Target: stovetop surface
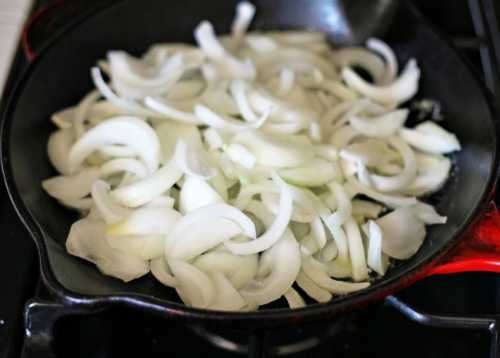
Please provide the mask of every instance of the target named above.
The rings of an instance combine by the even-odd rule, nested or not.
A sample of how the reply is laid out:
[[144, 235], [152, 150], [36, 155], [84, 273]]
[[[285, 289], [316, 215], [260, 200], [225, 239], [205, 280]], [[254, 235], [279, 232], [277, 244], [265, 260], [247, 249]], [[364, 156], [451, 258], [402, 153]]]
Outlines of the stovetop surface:
[[[55, 349], [58, 357], [120, 357], [125, 356], [148, 357], [199, 357], [203, 355], [222, 357], [236, 357], [240, 355], [216, 348], [194, 334], [192, 328], [127, 309], [116, 308], [105, 312], [88, 316], [76, 316], [63, 318], [55, 326]], [[420, 357], [488, 357], [491, 336], [484, 331], [429, 328], [410, 321], [391, 307], [381, 304], [365, 308], [367, 319], [363, 327], [347, 325], [343, 331], [325, 343], [304, 353], [290, 355], [290, 357]], [[24, 347], [22, 312], [25, 301], [34, 296], [47, 297], [40, 283], [34, 244], [15, 213], [2, 186], [0, 190], [0, 276], [0, 358], [29, 357]], [[428, 278], [401, 292], [398, 296], [418, 309], [439, 314], [472, 315], [500, 314], [500, 275], [487, 273], [468, 273]], [[451, 37], [477, 71], [479, 76], [483, 76], [479, 53], [467, 1], [444, 0], [440, 1], [414, 0], [416, 4], [435, 25]], [[26, 65], [22, 53], [18, 50], [3, 97], [4, 101], [18, 76]], [[96, 0], [86, 0], [86, 6], [104, 2]], [[55, 19], [51, 26], [63, 23], [65, 19]], [[500, 2], [496, 1], [497, 12], [500, 16]], [[48, 1], [36, 1], [35, 8]], [[34, 34], [39, 37], [44, 34]]]

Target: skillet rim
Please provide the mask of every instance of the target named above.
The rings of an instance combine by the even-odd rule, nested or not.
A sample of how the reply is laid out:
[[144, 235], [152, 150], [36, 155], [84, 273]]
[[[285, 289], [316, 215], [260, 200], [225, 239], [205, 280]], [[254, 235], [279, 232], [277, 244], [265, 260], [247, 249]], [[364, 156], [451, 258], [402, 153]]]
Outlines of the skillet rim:
[[0, 165], [7, 192], [17, 214], [35, 242], [40, 260], [40, 271], [43, 282], [51, 294], [62, 303], [71, 306], [77, 306], [82, 309], [92, 312], [116, 305], [121, 305], [152, 312], [165, 317], [174, 317], [199, 321], [222, 321], [229, 324], [237, 322], [257, 326], [270, 326], [286, 321], [296, 322], [326, 318], [382, 298], [416, 281], [428, 267], [433, 265], [463, 238], [465, 233], [486, 209], [499, 174], [499, 120], [495, 116], [498, 112], [497, 104], [493, 102], [492, 95], [478, 78], [476, 72], [469, 63], [440, 31], [426, 20], [424, 16], [408, 1], [403, 1], [400, 5], [407, 7], [412, 16], [430, 30], [446, 46], [457, 56], [471, 74], [488, 106], [491, 121], [495, 129], [493, 160], [486, 186], [473, 211], [444, 244], [441, 250], [422, 259], [395, 276], [381, 280], [367, 289], [337, 298], [327, 303], [319, 303], [296, 309], [282, 308], [248, 312], [227, 312], [195, 308], [143, 294], [121, 293], [106, 295], [85, 295], [70, 291], [57, 281], [49, 262], [48, 251], [43, 233], [25, 205], [16, 187], [10, 163], [10, 129], [17, 102], [23, 91], [26, 84], [43, 56], [59, 43], [60, 39], [96, 14], [103, 12], [126, 1], [119, 0], [110, 4], [98, 6], [62, 28], [46, 43], [18, 80], [8, 100], [1, 118], [0, 139]]

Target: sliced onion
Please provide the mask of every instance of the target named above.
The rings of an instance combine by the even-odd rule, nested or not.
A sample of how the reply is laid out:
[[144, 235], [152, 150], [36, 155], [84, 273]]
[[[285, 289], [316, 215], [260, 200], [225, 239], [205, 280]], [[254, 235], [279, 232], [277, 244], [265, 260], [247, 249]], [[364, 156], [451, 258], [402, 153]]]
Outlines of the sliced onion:
[[424, 225], [411, 208], [401, 207], [381, 217], [374, 222], [381, 228], [383, 234], [382, 247], [382, 251], [389, 256], [397, 259], [404, 260], [414, 255], [418, 250], [422, 244], [426, 234], [426, 230]]
[[106, 233], [113, 236], [122, 235], [166, 235], [171, 231], [178, 220], [180, 220], [181, 216], [178, 212], [171, 208], [163, 207], [143, 207], [134, 211], [123, 220], [116, 222], [107, 228]]
[[224, 274], [216, 271], [211, 271], [210, 276], [214, 285], [215, 291], [215, 296], [212, 303], [210, 305], [211, 309], [227, 311], [236, 311], [242, 309], [246, 304], [244, 299]]
[[181, 212], [185, 214], [207, 205], [215, 204], [224, 202], [221, 196], [205, 181], [195, 176], [188, 175], [180, 192], [179, 201], [179, 208]]
[[437, 191], [442, 188], [442, 187], [448, 178], [451, 168], [451, 162], [448, 158], [444, 158], [431, 167], [419, 173], [416, 179], [410, 184], [405, 188], [402, 191], [407, 194], [412, 195], [423, 195], [432, 193]]
[[43, 189], [51, 196], [59, 200], [69, 202], [80, 199], [86, 196], [90, 193], [92, 185], [99, 177], [99, 169], [94, 167], [86, 168], [74, 175], [70, 176], [58, 176], [43, 181], [42, 184]]
[[298, 285], [308, 296], [312, 298], [318, 302], [329, 302], [332, 298], [332, 294], [328, 291], [320, 287], [305, 274], [301, 271], [298, 275], [296, 281]]
[[[228, 239], [241, 233], [248, 237], [252, 238], [256, 238], [255, 226], [251, 220], [239, 210], [226, 204], [215, 204], [202, 207], [186, 215], [178, 222], [167, 238], [165, 250], [167, 255], [176, 255], [178, 250], [180, 255], [186, 255], [194, 257]], [[210, 225], [211, 234], [205, 231], [203, 225]], [[173, 252], [175, 245], [179, 246], [177, 251]], [[187, 240], [188, 234], [191, 239]]]
[[347, 237], [344, 231], [341, 226], [335, 225], [329, 225], [329, 224], [325, 217], [322, 216], [322, 219], [330, 232], [333, 238], [338, 250], [338, 256], [337, 260], [343, 263], [347, 263], [349, 260], [349, 253], [348, 248]]
[[244, 146], [237, 143], [233, 143], [225, 146], [224, 151], [232, 161], [248, 169], [252, 169], [255, 165], [257, 160], [253, 153]]
[[189, 148], [183, 140], [179, 139], [176, 146], [175, 153], [175, 161], [177, 165], [182, 171], [188, 175], [197, 177], [201, 179], [207, 180], [215, 176], [217, 173], [214, 169], [209, 166], [205, 159], [201, 150], [194, 148]]
[[260, 280], [254, 280], [240, 290], [241, 295], [248, 301], [257, 303], [259, 305], [263, 305], [273, 301], [279, 298], [290, 289], [300, 270], [301, 260], [299, 246], [294, 237], [291, 231], [287, 229], [282, 236], [273, 247], [269, 249], [269, 254], [272, 258], [272, 264], [271, 273], [266, 277]]
[[285, 167], [294, 167], [306, 162], [314, 157], [314, 149], [310, 141], [297, 136], [272, 134], [252, 131], [247, 131], [236, 134], [231, 141], [243, 145], [250, 150], [257, 157], [257, 163], [261, 165], [280, 168]]
[[170, 119], [183, 123], [194, 124], [202, 124], [202, 122], [192, 113], [182, 111], [171, 106], [167, 101], [157, 97], [146, 97], [144, 101], [145, 105], [164, 117]]
[[383, 61], [379, 57], [363, 48], [359, 47], [348, 47], [335, 51], [333, 55], [333, 61], [341, 67], [346, 67], [359, 66], [368, 72], [373, 79], [375, 83], [383, 83], [385, 79], [385, 75], [387, 70]]
[[407, 64], [401, 73], [400, 77], [390, 84], [383, 86], [379, 86], [373, 85], [367, 82], [359, 75], [349, 68], [344, 68], [342, 71], [342, 77], [349, 87], [353, 88], [364, 96], [384, 104], [389, 104], [405, 102], [416, 94], [418, 87], [418, 83], [420, 76], [420, 70], [417, 65], [416, 61], [412, 58]]
[[72, 127], [75, 113], [76, 109], [75, 107], [68, 107], [56, 112], [56, 113], [52, 114], [51, 119], [52, 123], [62, 130], [63, 129], [68, 129]]
[[408, 145], [398, 137], [393, 136], [388, 139], [390, 145], [397, 149], [403, 159], [403, 170], [399, 174], [392, 176], [382, 176], [374, 174], [371, 175], [371, 180], [377, 190], [386, 192], [389, 191], [395, 191], [402, 189], [415, 180], [417, 172], [417, 166], [414, 153]]
[[284, 296], [290, 308], [301, 308], [306, 306], [305, 302], [298, 292], [295, 289], [291, 288], [286, 292], [285, 291]]
[[259, 117], [256, 115], [251, 107], [247, 97], [247, 84], [242, 80], [235, 80], [231, 81], [230, 87], [230, 91], [238, 107], [240, 113], [244, 120], [251, 122], [255, 122], [259, 120]]
[[216, 130], [212, 128], [208, 128], [203, 131], [203, 134], [204, 140], [210, 150], [219, 149], [223, 148], [224, 142], [224, 141], [222, 137], [217, 130]]
[[368, 236], [369, 240], [368, 245], [367, 262], [369, 267], [382, 276], [384, 276], [388, 266], [388, 261], [384, 257], [382, 250], [382, 239], [383, 241], [382, 231], [378, 225], [374, 221], [370, 220], [368, 222]]
[[172, 160], [153, 174], [150, 175], [136, 182], [114, 189], [111, 194], [118, 202], [127, 207], [137, 207], [147, 203], [165, 192], [173, 186], [182, 176], [182, 172], [176, 165], [174, 160]]
[[151, 272], [155, 278], [163, 284], [169, 287], [174, 287], [177, 285], [177, 281], [171, 273], [167, 263], [163, 257], [159, 257], [151, 260], [150, 264]]
[[219, 251], [210, 251], [197, 257], [193, 263], [198, 268], [207, 272], [210, 271], [217, 271], [222, 273], [229, 279], [236, 289], [240, 289], [251, 281], [256, 276], [259, 262], [258, 261], [258, 255], [249, 255], [241, 256], [235, 255], [229, 252]]
[[352, 215], [360, 215], [367, 218], [374, 219], [378, 218], [384, 209], [382, 205], [369, 201], [361, 199], [355, 199], [351, 201], [352, 207]]
[[120, 279], [127, 282], [145, 275], [149, 272], [149, 265], [147, 261], [141, 259], [137, 256], [125, 253], [110, 247], [105, 238], [105, 227], [104, 222], [90, 219], [83, 219], [76, 222], [72, 225], [66, 241], [66, 247], [68, 252], [73, 255], [94, 263], [104, 274]]
[[203, 148], [199, 130], [195, 125], [168, 121], [160, 124], [156, 127], [155, 131], [160, 142], [161, 150], [161, 160], [163, 164], [173, 158], [178, 140], [183, 140], [190, 148], [194, 148], [197, 150]]
[[414, 128], [416, 129], [401, 128], [399, 132], [401, 137], [412, 146], [419, 150], [430, 153], [437, 154], [444, 154], [453, 152], [461, 149], [460, 143], [454, 134], [448, 132], [433, 122], [427, 121]]
[[319, 249], [320, 248], [321, 249], [325, 247], [327, 239], [326, 232], [321, 219], [318, 215], [311, 223], [311, 227], [314, 239], [316, 240]]
[[405, 108], [404, 109], [400, 109], [386, 113], [374, 118], [366, 118], [358, 116], [354, 116], [350, 117], [349, 121], [352, 127], [359, 132], [364, 135], [372, 137], [387, 137], [392, 135], [398, 131], [404, 124], [408, 115], [409, 110]]
[[83, 134], [85, 130], [84, 125], [84, 121], [89, 113], [90, 108], [94, 105], [100, 96], [99, 91], [92, 91], [84, 97], [77, 106], [75, 110], [72, 126], [73, 126], [75, 137], [78, 138]]
[[259, 128], [265, 123], [269, 116], [269, 111], [265, 113], [256, 121], [248, 123], [232, 118], [222, 116], [214, 112], [210, 109], [201, 104], [197, 104], [194, 109], [195, 115], [205, 124], [217, 129], [233, 132], [237, 132], [250, 130]]
[[366, 166], [375, 167], [386, 164], [397, 156], [389, 147], [386, 140], [376, 139], [364, 139], [366, 140], [361, 140], [346, 146], [340, 151], [340, 157], [351, 162], [361, 163]]
[[87, 131], [72, 147], [69, 156], [69, 165], [72, 172], [75, 172], [85, 158], [95, 150], [107, 144], [119, 144], [127, 146], [137, 152], [139, 157], [143, 160], [150, 173], [154, 172], [158, 168], [160, 147], [158, 138], [152, 128], [143, 121], [133, 117], [122, 116], [108, 120]]
[[360, 182], [351, 176], [347, 178], [350, 185], [358, 192], [363, 194], [392, 208], [396, 207], [405, 206], [409, 206], [415, 204], [417, 201], [415, 197], [402, 196], [385, 194], [378, 192], [367, 187], [359, 183]]
[[329, 216], [324, 219], [326, 224], [330, 226], [340, 226], [351, 216], [352, 208], [350, 199], [342, 185], [336, 182], [330, 182], [328, 186], [335, 198], [337, 205], [337, 210], [333, 214]]
[[418, 203], [410, 207], [410, 208], [422, 222], [428, 225], [437, 224], [444, 224], [448, 221], [446, 216], [442, 216], [438, 214], [433, 206], [422, 202], [418, 202]]
[[283, 235], [287, 228], [292, 215], [293, 207], [293, 200], [291, 191], [287, 184], [277, 175], [274, 173], [272, 177], [274, 182], [280, 189], [280, 199], [279, 210], [272, 224], [264, 234], [255, 240], [242, 243], [232, 242], [226, 242], [225, 244], [228, 249], [235, 254], [244, 255], [261, 252], [274, 245]]
[[60, 173], [64, 175], [69, 175], [71, 172], [69, 162], [69, 153], [72, 146], [74, 142], [74, 135], [72, 129], [63, 129], [55, 132], [51, 134], [48, 140], [47, 147], [47, 153], [50, 161], [54, 168]]
[[109, 184], [101, 180], [96, 180], [92, 185], [91, 195], [95, 205], [99, 212], [102, 217], [107, 224], [113, 224], [118, 222], [122, 220], [130, 214], [130, 211], [115, 201], [113, 197], [109, 194], [110, 188]]
[[133, 159], [126, 158], [117, 159], [111, 160], [105, 163], [99, 168], [100, 172], [100, 177], [107, 177], [117, 173], [124, 172], [131, 173], [140, 178], [147, 176], [148, 172], [147, 168], [140, 161]]
[[385, 70], [382, 78], [380, 78], [380, 84], [388, 84], [394, 81], [397, 75], [398, 69], [398, 63], [395, 55], [391, 48], [384, 42], [382, 40], [374, 38], [369, 38], [366, 44], [367, 48], [381, 55], [384, 59], [386, 63]]
[[213, 301], [216, 295], [215, 288], [212, 281], [208, 275], [194, 266], [188, 263], [179, 260], [169, 259], [168, 264], [177, 282], [176, 288], [182, 292], [183, 300], [186, 303], [194, 307], [204, 308], [208, 308]]
[[338, 250], [336, 245], [334, 241], [329, 241], [321, 250], [319, 256], [323, 262], [328, 262], [332, 261], [337, 258], [338, 254]]
[[342, 281], [338, 281], [330, 278], [327, 273], [327, 268], [311, 257], [303, 262], [302, 267], [304, 272], [315, 284], [331, 293], [340, 295], [341, 294], [345, 294], [361, 290], [367, 288], [370, 284], [367, 282], [361, 282], [353, 283]]
[[364, 247], [359, 228], [356, 222], [351, 217], [345, 222], [344, 227], [347, 235], [348, 241], [349, 252], [352, 265], [352, 274], [354, 281], [362, 281], [368, 279], [368, 274]]
[[291, 168], [281, 169], [279, 172], [280, 176], [289, 183], [301, 186], [314, 187], [324, 185], [339, 176], [332, 163], [324, 159], [315, 158], [302, 165]]
[[138, 256], [144, 260], [148, 260], [155, 259], [163, 255], [163, 249], [164, 235], [128, 235], [126, 236], [107, 236], [106, 239], [109, 245], [114, 249]]

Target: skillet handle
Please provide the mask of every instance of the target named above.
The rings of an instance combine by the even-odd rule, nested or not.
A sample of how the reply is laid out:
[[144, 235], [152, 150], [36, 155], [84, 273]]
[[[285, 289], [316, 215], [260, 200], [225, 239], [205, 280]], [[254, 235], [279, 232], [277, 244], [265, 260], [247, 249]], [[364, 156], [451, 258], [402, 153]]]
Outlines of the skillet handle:
[[497, 272], [500, 273], [500, 213], [494, 202], [491, 202], [485, 214], [473, 225], [466, 238], [460, 243], [441, 261], [426, 272], [424, 277], [443, 274], [450, 274], [462, 272], [481, 271]]

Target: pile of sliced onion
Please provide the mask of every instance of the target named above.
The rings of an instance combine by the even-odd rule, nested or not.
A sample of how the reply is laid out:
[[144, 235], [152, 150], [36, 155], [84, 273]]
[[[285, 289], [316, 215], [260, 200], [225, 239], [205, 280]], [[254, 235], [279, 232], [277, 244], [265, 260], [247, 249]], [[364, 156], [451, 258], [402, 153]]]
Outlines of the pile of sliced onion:
[[[436, 192], [445, 184], [451, 169], [451, 160], [444, 156], [461, 149], [456, 136], [430, 120], [412, 128], [404, 127], [409, 111], [401, 105], [417, 93], [420, 70], [415, 59], [410, 59], [398, 76], [399, 64], [391, 48], [380, 39], [369, 39], [366, 47], [331, 49], [322, 33], [306, 31], [247, 33], [256, 9], [247, 2], [238, 4], [231, 34], [217, 38], [212, 25], [205, 20], [193, 31], [197, 45], [163, 44], [155, 45], [140, 59], [121, 51], [112, 51], [90, 71], [96, 88], [79, 103], [54, 114], [52, 120], [58, 129], [50, 136], [47, 146], [48, 157], [59, 175], [43, 181], [42, 188], [63, 205], [79, 211], [82, 218], [72, 225], [66, 244], [69, 253], [94, 263], [105, 274], [127, 282], [150, 273], [159, 281], [175, 290], [186, 305], [217, 310], [254, 310], [280, 298], [292, 308], [305, 306], [305, 296], [319, 302], [367, 288], [372, 280], [385, 274], [393, 260], [406, 260], [417, 252], [426, 237], [426, 225], [446, 223], [433, 207], [420, 201], [416, 197]], [[354, 66], [363, 68], [374, 80], [367, 80], [356, 72]]]

